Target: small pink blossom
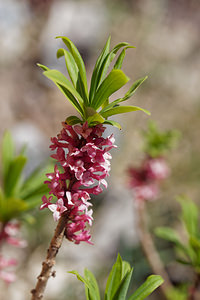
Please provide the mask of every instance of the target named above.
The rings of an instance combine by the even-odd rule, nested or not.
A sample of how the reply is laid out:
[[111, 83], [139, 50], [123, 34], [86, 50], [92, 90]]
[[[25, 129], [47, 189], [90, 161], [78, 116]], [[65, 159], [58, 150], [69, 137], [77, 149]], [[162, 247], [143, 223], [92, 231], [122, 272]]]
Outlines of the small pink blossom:
[[62, 199], [60, 199], [55, 203], [57, 204], [52, 204], [47, 207], [53, 212], [53, 216], [55, 221], [58, 221], [61, 216], [62, 213], [68, 209], [64, 206], [64, 203]]

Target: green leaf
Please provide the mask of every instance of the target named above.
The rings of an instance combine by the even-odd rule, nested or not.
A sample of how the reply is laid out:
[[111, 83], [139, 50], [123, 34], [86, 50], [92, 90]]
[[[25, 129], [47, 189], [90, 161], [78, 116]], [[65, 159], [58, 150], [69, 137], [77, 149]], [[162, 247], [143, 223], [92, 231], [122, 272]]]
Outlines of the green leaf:
[[122, 278], [129, 272], [134, 268], [131, 268], [129, 263], [125, 261], [122, 261]]
[[125, 57], [126, 52], [125, 49], [123, 49], [118, 58], [114, 66], [114, 69], [121, 69], [123, 61]]
[[70, 125], [74, 125], [80, 123], [82, 123], [82, 120], [76, 116], [71, 116], [67, 118], [66, 118], [65, 122]]
[[148, 277], [144, 284], [143, 284], [137, 289], [135, 293], [128, 298], [128, 300], [142, 300], [146, 298], [148, 296], [164, 282], [164, 281], [161, 276], [156, 275], [152, 275]]
[[130, 48], [136, 48], [132, 46], [128, 46], [124, 48], [121, 52], [114, 66], [114, 69], [121, 69], [124, 58], [125, 58], [126, 50]]
[[142, 111], [149, 115], [150, 113], [150, 112], [146, 110], [136, 106], [119, 106], [115, 107], [109, 110], [104, 111], [103, 113], [101, 112], [100, 112], [103, 117], [106, 118], [116, 114], [120, 114], [134, 111]]
[[108, 278], [105, 291], [105, 300], [110, 300], [112, 299], [120, 284], [122, 276], [122, 260], [120, 255], [118, 254], [117, 260], [113, 266]]
[[81, 96], [76, 90], [67, 78], [60, 72], [56, 70], [48, 70], [50, 71], [45, 71], [43, 74], [48, 78], [52, 80], [59, 88], [62, 92], [68, 99], [76, 109], [83, 117], [84, 114], [84, 108], [83, 110], [84, 101]]
[[10, 132], [6, 131], [5, 132], [3, 137], [2, 150], [2, 164], [3, 180], [5, 181], [7, 174], [14, 157], [14, 144]]
[[118, 122], [111, 120], [106, 120], [106, 122], [105, 120], [103, 124], [106, 124], [111, 125], [115, 127], [116, 127], [121, 130], [121, 126]]
[[69, 271], [67, 272], [75, 275], [76, 275], [77, 279], [84, 283], [89, 289], [89, 284], [87, 280], [78, 273], [77, 271], [73, 270], [74, 271]]
[[146, 77], [136, 80], [128, 91], [122, 99], [123, 100], [119, 102], [121, 102], [126, 100], [130, 98], [131, 96], [132, 98], [132, 96], [138, 88], [148, 77], [149, 76], [144, 76]]
[[91, 80], [90, 88], [89, 99], [90, 103], [92, 102], [95, 92], [99, 83], [98, 81], [99, 73], [100, 70], [103, 62], [106, 56], [108, 55], [110, 47], [110, 42], [111, 38], [110, 35], [101, 53], [96, 62], [93, 72]]
[[81, 56], [78, 50], [71, 40], [68, 38], [63, 36], [59, 36], [56, 38], [61, 38], [69, 50], [73, 57], [76, 63], [79, 70], [79, 74], [80, 76], [78, 80], [79, 80], [79, 88], [81, 92], [81, 95], [84, 100], [85, 105], [87, 106], [88, 104], [88, 97], [87, 80], [85, 66]]
[[93, 124], [98, 123], [96, 124], [100, 123], [104, 123], [104, 119], [99, 113], [95, 113], [94, 115], [88, 117], [87, 119], [89, 126], [92, 122]]
[[84, 270], [85, 279], [87, 280], [89, 287], [87, 287], [88, 291], [86, 292], [88, 292], [88, 296], [90, 300], [100, 300], [100, 296], [99, 289], [97, 282], [93, 274], [87, 269]]
[[127, 293], [129, 286], [133, 270], [132, 268], [131, 270], [127, 272], [125, 276], [123, 278], [116, 292], [115, 293], [113, 298], [111, 299], [114, 300], [125, 300], [126, 298]]
[[19, 182], [22, 171], [26, 163], [27, 159], [25, 156], [21, 156], [16, 157], [11, 163], [6, 176], [5, 178], [4, 187], [5, 194], [7, 197], [12, 196], [14, 195]]
[[66, 66], [70, 77], [74, 87], [76, 88], [78, 83], [78, 68], [74, 59], [71, 53], [69, 52], [65, 49], [62, 48], [57, 51], [57, 56], [58, 58], [64, 55], [65, 57]]
[[115, 57], [117, 52], [123, 47], [128, 46], [129, 44], [125, 42], [124, 42], [117, 44], [110, 52], [105, 58], [103, 62], [100, 70], [98, 76], [98, 81], [97, 90], [99, 86], [105, 78], [109, 67], [112, 61]]
[[198, 208], [196, 204], [191, 200], [188, 198], [184, 196], [180, 196], [179, 198], [178, 196], [178, 200], [181, 205], [182, 209], [182, 219], [189, 235], [194, 236], [198, 236], [199, 231], [198, 226]]
[[100, 113], [104, 113], [103, 112], [108, 110], [112, 108], [116, 105], [129, 99], [134, 94], [137, 89], [148, 77], [147, 76], [145, 77], [140, 79], [134, 82], [130, 89], [128, 91], [123, 98], [120, 98], [110, 103], [109, 105], [102, 109]]
[[103, 105], [103, 104], [112, 94], [118, 90], [124, 85], [128, 82], [129, 78], [120, 70], [112, 70], [102, 83], [98, 89], [92, 102], [91, 106], [96, 110]]
[[39, 63], [37, 63], [37, 67], [38, 66], [44, 70], [45, 71], [51, 70], [49, 68]]

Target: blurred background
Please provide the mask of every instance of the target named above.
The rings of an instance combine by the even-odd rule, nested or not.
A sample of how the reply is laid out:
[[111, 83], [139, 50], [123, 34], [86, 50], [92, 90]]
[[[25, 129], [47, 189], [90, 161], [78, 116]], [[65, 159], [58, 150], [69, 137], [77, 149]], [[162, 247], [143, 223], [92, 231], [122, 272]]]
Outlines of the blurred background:
[[[85, 266], [95, 273], [103, 290], [108, 272], [119, 250], [123, 258], [135, 266], [133, 289], [145, 279], [151, 272], [139, 247], [136, 221], [137, 217], [134, 213], [133, 196], [128, 187], [127, 168], [132, 165], [138, 165], [143, 156], [141, 131], [147, 128], [148, 118], [154, 119], [161, 129], [178, 129], [181, 133], [181, 139], [178, 146], [168, 157], [168, 162], [171, 169], [171, 177], [163, 184], [161, 196], [156, 203], [149, 204], [149, 219], [150, 227], [167, 224], [175, 219], [179, 208], [175, 200], [176, 195], [182, 193], [186, 194], [198, 203], [199, 199], [200, 159], [199, 151], [200, 103], [200, 41], [199, 37], [200, 21], [200, 2], [196, 0], [90, 0], [78, 0], [74, 1], [60, 0], [0, 0], [0, 134], [1, 138], [6, 129], [10, 130], [19, 149], [25, 143], [29, 160], [25, 176], [38, 165], [49, 157], [50, 136], [55, 136], [61, 129], [61, 122], [68, 116], [76, 113], [56, 87], [43, 76], [41, 70], [35, 65], [38, 62], [66, 73], [64, 59], [56, 60], [56, 52], [62, 43], [54, 38], [60, 34], [68, 37], [76, 44], [84, 59], [89, 79], [96, 59], [110, 34], [112, 35], [111, 46], [123, 41], [129, 42], [137, 48], [127, 50], [123, 71], [132, 79], [130, 83], [148, 74], [148, 79], [129, 101], [130, 105], [137, 105], [147, 109], [152, 113], [150, 117], [138, 112], [117, 118], [122, 125], [122, 131], [108, 127], [107, 135], [114, 131], [118, 148], [112, 150], [112, 169], [108, 189], [100, 196], [93, 199], [95, 220], [92, 232], [94, 246], [85, 244], [75, 245], [65, 240], [57, 258], [56, 278], [50, 279], [46, 293], [46, 300], [84, 299], [83, 286], [70, 274], [66, 272], [70, 270], [78, 270], [81, 274]], [[17, 281], [8, 287], [1, 283], [0, 299], [23, 300], [29, 299], [29, 290], [33, 288], [55, 226], [52, 215], [47, 212], [35, 210], [36, 224], [24, 226], [24, 235], [30, 245], [19, 253], [21, 262], [17, 272]], [[165, 249], [165, 260], [173, 262], [173, 253]], [[150, 299], [162, 299], [160, 293], [154, 293]], [[158, 245], [161, 249], [167, 245]]]

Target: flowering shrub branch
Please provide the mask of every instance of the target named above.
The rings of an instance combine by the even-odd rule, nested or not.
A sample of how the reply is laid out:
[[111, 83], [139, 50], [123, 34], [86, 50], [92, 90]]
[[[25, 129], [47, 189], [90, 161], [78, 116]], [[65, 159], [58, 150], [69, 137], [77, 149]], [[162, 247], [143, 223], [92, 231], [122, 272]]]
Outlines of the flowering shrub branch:
[[[96, 195], [102, 192], [102, 186], [107, 187], [107, 183], [105, 179], [109, 174], [111, 154], [108, 152], [114, 147], [114, 139], [113, 135], [106, 138], [102, 136], [104, 132], [105, 128], [102, 124], [107, 124], [121, 128], [120, 124], [115, 121], [107, 119], [113, 115], [139, 110], [149, 114], [147, 110], [134, 106], [122, 106], [121, 103], [129, 99], [144, 81], [146, 77], [135, 81], [124, 97], [115, 100], [109, 103], [109, 97], [127, 83], [129, 79], [121, 69], [126, 49], [132, 47], [127, 43], [120, 43], [110, 50], [110, 36], [108, 39], [101, 53], [96, 62], [91, 79], [90, 89], [88, 92], [85, 66], [81, 56], [78, 50], [72, 42], [67, 37], [60, 37], [69, 50], [59, 49], [57, 53], [58, 58], [64, 56], [66, 65], [70, 80], [57, 70], [50, 70], [48, 67], [38, 64], [44, 71], [44, 75], [53, 81], [56, 85], [67, 98], [79, 113], [79, 117], [75, 116], [70, 116], [62, 124], [63, 128], [57, 136], [51, 139], [52, 143], [50, 147], [55, 153], [51, 155], [57, 162], [53, 173], [47, 174], [48, 180], [44, 182], [48, 185], [50, 190], [48, 199], [45, 195], [42, 199], [43, 203], [39, 209], [49, 208], [53, 213], [54, 220], [59, 222], [55, 234], [59, 232], [58, 237], [53, 237], [52, 241], [58, 238], [61, 243], [64, 235], [69, 241], [79, 244], [82, 241], [92, 244], [90, 233], [87, 227], [92, 225], [92, 212], [90, 199], [92, 194]], [[43, 262], [43, 268], [36, 287], [32, 292], [32, 300], [37, 299], [42, 299], [45, 286], [51, 272], [52, 263], [57, 252], [60, 246], [60, 243], [54, 254], [50, 254], [53, 250], [51, 246], [48, 251], [47, 262], [50, 256], [53, 260], [49, 263]], [[122, 49], [111, 71], [107, 74], [108, 69], [112, 61], [120, 49]]]

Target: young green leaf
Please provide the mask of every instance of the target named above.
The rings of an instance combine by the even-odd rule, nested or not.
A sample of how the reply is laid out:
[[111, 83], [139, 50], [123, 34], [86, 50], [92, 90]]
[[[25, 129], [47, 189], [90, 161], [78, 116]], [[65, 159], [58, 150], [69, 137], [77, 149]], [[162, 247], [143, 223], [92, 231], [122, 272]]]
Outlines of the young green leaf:
[[106, 56], [108, 55], [110, 47], [110, 42], [111, 38], [110, 35], [101, 53], [96, 62], [93, 72], [91, 80], [89, 96], [89, 102], [91, 103], [93, 99], [95, 93], [98, 85], [99, 84], [98, 79], [100, 70], [103, 62]]
[[128, 46], [123, 49], [118, 57], [118, 58], [115, 64], [114, 65], [114, 69], [121, 69], [124, 58], [125, 58], [126, 50], [130, 48], [136, 48], [132, 46]]
[[45, 71], [43, 74], [48, 78], [52, 80], [59, 88], [72, 104], [79, 112], [82, 116], [84, 113], [84, 101], [81, 96], [76, 90], [67, 78], [60, 72], [56, 70], [48, 70], [50, 71]]
[[5, 132], [3, 137], [2, 150], [2, 169], [4, 182], [7, 175], [8, 171], [13, 159], [14, 155], [14, 145], [10, 132], [6, 131]]
[[91, 104], [92, 107], [97, 110], [98, 108], [102, 106], [105, 101], [115, 92], [128, 82], [129, 78], [120, 70], [112, 70], [99, 87], [97, 91]]
[[74, 125], [82, 122], [82, 120], [76, 116], [71, 116], [67, 118], [66, 118], [65, 122], [70, 125]]
[[107, 120], [103, 122], [105, 123], [104, 124], [112, 125], [113, 126], [121, 130], [121, 126], [118, 122], [111, 120]]
[[95, 113], [94, 115], [88, 117], [87, 119], [89, 126], [92, 122], [93, 124], [98, 123], [96, 124], [100, 123], [104, 123], [104, 119], [99, 113]]
[[73, 85], [76, 89], [77, 85], [78, 79], [78, 68], [74, 59], [71, 53], [69, 52], [65, 49], [62, 48], [57, 51], [57, 57], [59, 58], [63, 56], [64, 54], [66, 65], [68, 72], [69, 75]]
[[88, 288], [89, 288], [89, 284], [87, 280], [78, 273], [77, 271], [73, 270], [74, 271], [69, 271], [67, 272], [75, 275], [76, 275], [77, 279], [84, 283], [87, 287]]
[[146, 77], [136, 80], [128, 91], [122, 99], [123, 100], [119, 102], [121, 102], [126, 100], [130, 98], [131, 96], [132, 98], [132, 96], [140, 85], [148, 78], [148, 76], [144, 76]]
[[87, 80], [85, 66], [81, 56], [78, 50], [71, 40], [66, 37], [62, 36], [58, 36], [57, 38], [61, 38], [69, 50], [73, 57], [76, 63], [79, 70], [80, 78], [80, 85], [79, 87], [81, 91], [81, 95], [84, 100], [85, 105], [87, 106], [89, 102], [88, 99], [88, 95]]
[[87, 281], [89, 285], [89, 287], [87, 287], [87, 291], [89, 299], [92, 300], [100, 300], [100, 296], [99, 289], [97, 282], [93, 274], [87, 269], [85, 269], [84, 272], [85, 278]]
[[123, 47], [128, 46], [129, 44], [125, 42], [123, 42], [118, 44], [110, 51], [110, 52], [105, 58], [103, 62], [99, 71], [98, 77], [97, 79], [98, 83], [97, 88], [98, 90], [98, 88], [105, 78], [109, 67], [112, 61], [115, 57], [117, 52]]
[[37, 63], [37, 67], [38, 65], [42, 70], [46, 71], [51, 70], [49, 68], [39, 63]]
[[100, 112], [103, 117], [105, 118], [109, 117], [113, 115], [125, 113], [133, 111], [142, 111], [149, 115], [150, 113], [150, 112], [146, 110], [136, 106], [119, 106], [115, 107], [109, 110], [102, 112], [104, 113]]
[[112, 300], [125, 300], [126, 298], [126, 297], [128, 290], [132, 274], [133, 270], [132, 268], [131, 270], [127, 272], [125, 276], [124, 276], [113, 297]]
[[156, 275], [152, 275], [148, 277], [144, 284], [143, 284], [137, 289], [135, 293], [128, 298], [128, 300], [142, 300], [146, 298], [148, 296], [164, 282], [164, 281], [161, 276]]
[[105, 291], [105, 300], [110, 300], [112, 299], [120, 284], [122, 277], [122, 260], [120, 255], [118, 254], [117, 260], [113, 266], [108, 278]]

